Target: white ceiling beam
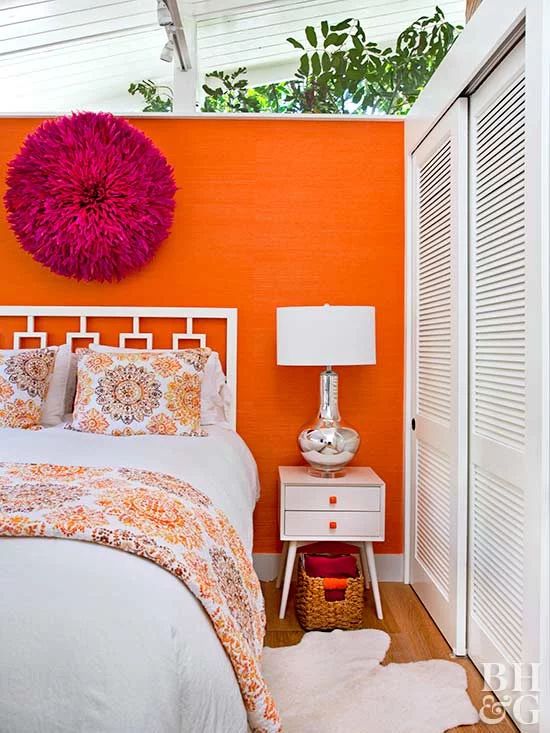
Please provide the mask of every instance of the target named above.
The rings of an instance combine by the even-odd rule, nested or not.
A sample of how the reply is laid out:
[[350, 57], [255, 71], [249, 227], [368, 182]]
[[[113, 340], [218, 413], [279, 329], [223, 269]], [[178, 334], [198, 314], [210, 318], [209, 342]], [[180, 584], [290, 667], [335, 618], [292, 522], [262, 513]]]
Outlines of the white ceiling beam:
[[122, 26], [129, 27], [151, 22], [152, 16], [148, 8], [144, 8], [142, 0], [132, 0], [122, 6], [116, 5], [111, 5], [102, 9], [101, 14], [94, 8], [47, 17], [42, 17], [21, 22], [13, 22], [4, 26], [1, 33], [2, 41], [9, 39], [27, 38], [32, 42], [35, 37], [47, 36], [51, 33], [62, 34], [69, 38], [77, 36], [87, 35], [90, 33], [108, 31]]
[[193, 7], [193, 13], [196, 18], [200, 20], [207, 17], [233, 14], [240, 11], [245, 12], [253, 12], [259, 9], [273, 4], [273, 0], [261, 0], [254, 2], [246, 2], [246, 0], [187, 0]]
[[105, 59], [110, 61], [111, 68], [115, 62], [124, 68], [132, 54], [141, 56], [142, 60], [148, 62], [151, 68], [149, 75], [153, 74], [159, 67], [166, 72], [169, 67], [159, 59], [159, 49], [163, 44], [164, 34], [159, 27], [153, 34], [150, 29], [129, 32], [116, 37], [116, 50], [112, 50], [114, 46], [112, 36], [91, 39], [86, 43], [74, 44], [70, 43], [58, 44], [46, 49], [28, 49], [12, 54], [5, 58], [0, 58], [0, 79], [23, 75], [33, 76], [38, 73], [48, 72], [56, 81], [69, 67], [77, 69], [83, 65], [92, 65]]
[[24, 35], [28, 35], [31, 31], [31, 24], [36, 21], [50, 22], [54, 20], [60, 26], [68, 26], [89, 22], [90, 14], [95, 21], [99, 17], [106, 18], [110, 17], [129, 16], [132, 12], [132, 6], [136, 7], [140, 5], [139, 0], [107, 0], [91, 2], [90, 0], [47, 0], [43, 2], [33, 2], [17, 7], [12, 6], [3, 8], [0, 0], [0, 26], [16, 25], [20, 23], [20, 32]]
[[[25, 49], [46, 48], [69, 42], [74, 43], [86, 42], [91, 39], [109, 36], [116, 39], [117, 34], [126, 32], [129, 24], [122, 19], [118, 19], [103, 30], [98, 29], [94, 32], [86, 32], [76, 33], [72, 36], [68, 35], [65, 29], [61, 31], [36, 34], [31, 38], [24, 39], [20, 37], [0, 41], [0, 56], [19, 52]], [[143, 15], [143, 22], [132, 26], [132, 28], [140, 30], [150, 29], [153, 32], [157, 26], [150, 23], [147, 15]]]
[[320, 7], [298, 7], [287, 12], [274, 12], [264, 15], [228, 18], [223, 22], [212, 24], [200, 23], [200, 31], [201, 49], [228, 42], [229, 35], [232, 43], [246, 40], [264, 43], [274, 40], [279, 42], [285, 41], [288, 34], [298, 35], [303, 39], [306, 25], [319, 25], [321, 21], [337, 22], [352, 15], [360, 20], [368, 36], [377, 35], [380, 28], [390, 28], [399, 33], [414, 19], [430, 9], [430, 2], [424, 3], [416, 12], [400, 8], [398, 3], [390, 12], [382, 13], [370, 10], [357, 11], [352, 0], [347, 1], [341, 10], [333, 10]]

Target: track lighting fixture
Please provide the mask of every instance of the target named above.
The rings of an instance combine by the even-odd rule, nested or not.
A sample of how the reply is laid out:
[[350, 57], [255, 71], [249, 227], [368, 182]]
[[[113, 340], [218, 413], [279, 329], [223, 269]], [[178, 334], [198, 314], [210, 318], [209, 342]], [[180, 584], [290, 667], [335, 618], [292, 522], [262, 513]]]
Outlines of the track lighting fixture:
[[172, 62], [174, 55], [174, 43], [172, 38], [169, 38], [163, 48], [160, 55], [161, 60], [168, 62]]
[[173, 19], [169, 8], [165, 0], [157, 0], [157, 12], [158, 22], [161, 27], [172, 25]]

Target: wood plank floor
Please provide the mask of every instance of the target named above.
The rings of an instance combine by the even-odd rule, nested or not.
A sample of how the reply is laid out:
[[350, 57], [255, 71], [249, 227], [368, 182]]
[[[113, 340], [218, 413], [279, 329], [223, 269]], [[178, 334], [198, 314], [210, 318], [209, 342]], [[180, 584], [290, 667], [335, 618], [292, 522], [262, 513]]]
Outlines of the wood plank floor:
[[[368, 593], [364, 615], [363, 627], [385, 630], [391, 637], [391, 645], [384, 663], [394, 662], [399, 663], [418, 661], [434, 658], [443, 659], [452, 659], [462, 665], [467, 671], [469, 685], [468, 690], [475, 707], [479, 709], [482, 705], [482, 697], [487, 694], [482, 691], [482, 679], [471, 661], [467, 659], [453, 657], [451, 650], [410, 586], [399, 583], [380, 583], [384, 614], [384, 621], [379, 621], [376, 617], [371, 593]], [[272, 647], [293, 645], [299, 642], [304, 633], [299, 625], [294, 612], [293, 583], [292, 585], [285, 619], [279, 620], [278, 615], [280, 596], [279, 592], [275, 587], [275, 582], [261, 583], [266, 602], [267, 624], [266, 645]], [[502, 722], [489, 725], [480, 724], [452, 729], [453, 733], [517, 733], [517, 729], [509, 719]]]

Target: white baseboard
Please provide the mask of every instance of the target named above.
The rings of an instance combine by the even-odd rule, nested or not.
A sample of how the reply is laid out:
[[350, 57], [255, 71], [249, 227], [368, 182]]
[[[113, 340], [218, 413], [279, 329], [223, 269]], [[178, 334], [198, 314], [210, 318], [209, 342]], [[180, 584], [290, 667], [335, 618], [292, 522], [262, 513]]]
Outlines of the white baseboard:
[[[379, 581], [403, 582], [403, 554], [376, 554], [376, 566]], [[280, 553], [255, 553], [253, 556], [254, 567], [260, 580], [269, 581], [276, 578], [278, 572]]]
[[376, 567], [379, 580], [387, 582], [403, 582], [404, 578], [404, 559], [402, 554], [376, 554]]

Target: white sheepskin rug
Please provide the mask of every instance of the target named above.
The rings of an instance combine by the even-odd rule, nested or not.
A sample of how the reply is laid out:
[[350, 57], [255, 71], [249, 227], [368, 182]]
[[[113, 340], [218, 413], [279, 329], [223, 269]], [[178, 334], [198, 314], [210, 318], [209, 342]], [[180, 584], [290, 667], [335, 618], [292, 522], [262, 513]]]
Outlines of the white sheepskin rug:
[[311, 632], [306, 634], [298, 645], [279, 648], [265, 648], [263, 660], [264, 675], [281, 714], [284, 733], [440, 733], [456, 726], [478, 723], [478, 715], [466, 692], [466, 671], [458, 664], [442, 660], [434, 660], [402, 664], [380, 665], [389, 647], [390, 637], [383, 631], [365, 629], [356, 631]]

